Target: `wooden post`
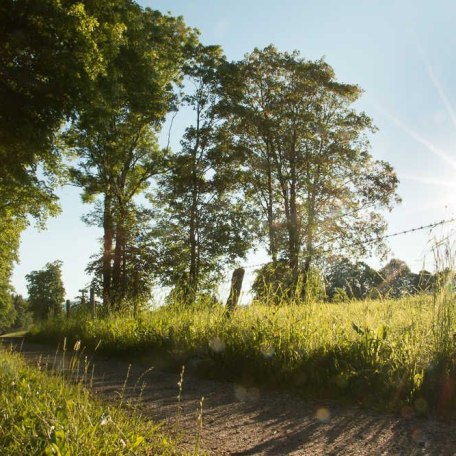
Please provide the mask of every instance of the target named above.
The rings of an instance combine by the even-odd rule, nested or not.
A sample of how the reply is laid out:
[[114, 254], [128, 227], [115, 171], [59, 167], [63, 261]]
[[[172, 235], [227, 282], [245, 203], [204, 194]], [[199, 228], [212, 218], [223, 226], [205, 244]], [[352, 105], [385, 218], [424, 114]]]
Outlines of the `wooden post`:
[[70, 300], [66, 300], [65, 306], [66, 310], [66, 317], [69, 318], [70, 316], [70, 309], [71, 307]]
[[238, 303], [242, 287], [243, 280], [244, 278], [245, 272], [244, 268], [238, 268], [234, 270], [232, 277], [230, 293], [228, 299], [226, 303], [226, 308], [229, 314], [235, 309]]
[[92, 310], [93, 318], [96, 318], [96, 310], [95, 295], [95, 291], [93, 286], [91, 286], [90, 289], [89, 297], [90, 309]]

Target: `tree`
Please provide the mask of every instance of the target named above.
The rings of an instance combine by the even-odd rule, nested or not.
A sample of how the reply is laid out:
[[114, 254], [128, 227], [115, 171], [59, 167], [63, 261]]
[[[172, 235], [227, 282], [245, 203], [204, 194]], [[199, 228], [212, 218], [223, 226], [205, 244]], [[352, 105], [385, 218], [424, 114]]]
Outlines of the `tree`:
[[227, 72], [222, 108], [235, 146], [244, 153], [243, 168], [247, 194], [262, 207], [269, 240], [269, 251], [274, 262], [280, 257], [287, 260], [292, 274], [292, 281], [296, 286], [301, 271], [306, 275], [315, 259], [329, 251], [363, 254], [380, 243], [372, 243], [372, 237], [379, 239], [387, 226], [378, 209], [391, 207], [398, 199], [396, 192], [398, 180], [389, 163], [374, 160], [370, 154], [367, 133], [375, 130], [369, 117], [363, 113], [357, 113], [352, 106], [362, 93], [358, 86], [337, 82], [333, 69], [324, 60], [306, 61], [297, 53], [281, 53], [271, 46], [262, 50], [256, 49], [242, 61], [232, 65]]
[[255, 300], [265, 303], [271, 303], [275, 305], [279, 304], [290, 296], [290, 287], [293, 287], [291, 273], [288, 262], [285, 260], [277, 260], [266, 264], [259, 269], [256, 273], [255, 279], [252, 285], [252, 290], [254, 294]]
[[93, 101], [81, 110], [69, 129], [63, 136], [64, 143], [76, 156], [78, 163], [72, 173], [74, 182], [84, 189], [83, 198], [87, 203], [101, 195], [103, 202], [103, 239], [102, 272], [103, 303], [106, 309], [118, 309], [127, 292], [125, 285], [127, 268], [126, 244], [129, 235], [127, 221], [136, 211], [134, 198], [148, 187], [150, 178], [160, 172], [163, 165], [163, 151], [158, 148], [156, 134], [164, 118], [173, 106], [175, 96], [173, 86], [180, 83], [182, 76], [182, 67], [188, 51], [196, 40], [196, 33], [185, 26], [181, 18], [176, 18], [148, 9], [144, 10], [133, 4], [123, 17], [125, 24], [125, 41], [120, 47], [117, 57], [108, 64], [105, 77], [92, 83]]
[[17, 253], [20, 235], [29, 223], [31, 216], [42, 225], [48, 216], [57, 214], [59, 209], [54, 189], [62, 181], [64, 168], [59, 150], [55, 147], [54, 135], [64, 121], [70, 118], [89, 98], [88, 85], [106, 72], [106, 64], [115, 57], [119, 45], [123, 40], [124, 25], [119, 19], [118, 11], [131, 3], [126, 0], [109, 0], [105, 2], [95, 2], [91, 0], [70, 1], [40, 0], [5, 0], [0, 3], [0, 132], [0, 240], [0, 320], [11, 306], [9, 281], [14, 262], [18, 260]]
[[13, 290], [10, 281], [12, 275], [14, 262], [18, 261], [18, 255], [20, 239], [20, 235], [26, 224], [26, 220], [22, 217], [17, 217], [12, 214], [10, 210], [5, 210], [0, 218], [0, 329], [9, 327], [14, 322], [14, 312], [13, 303], [11, 298], [11, 294]]
[[62, 264], [61, 260], [46, 264], [42, 270], [34, 271], [26, 276], [30, 308], [35, 319], [40, 320], [61, 315], [63, 311], [62, 305], [64, 301], [65, 291], [62, 280], [62, 275], [61, 270]]
[[415, 275], [415, 280], [413, 285], [414, 289], [418, 292], [431, 292], [435, 290], [437, 283], [437, 276], [428, 271], [423, 269], [419, 273]]
[[4, 0], [0, 6], [0, 95], [2, 101], [0, 108], [0, 160], [2, 164], [0, 171], [0, 214], [7, 208], [14, 208], [16, 214], [30, 213], [35, 216], [50, 209], [55, 209], [55, 197], [52, 192], [54, 177], [61, 165], [59, 153], [53, 145], [54, 134], [64, 120], [73, 114], [87, 99], [88, 83], [98, 78], [106, 71], [106, 64], [113, 55], [122, 39], [124, 26], [115, 11], [130, 3], [125, 0], [110, 0], [101, 4], [88, 0], [58, 2], [53, 0]]
[[15, 312], [15, 319], [12, 327], [16, 329], [23, 329], [27, 328], [31, 325], [32, 321], [32, 317], [29, 306], [29, 302], [20, 295], [13, 295], [12, 298], [13, 305]]
[[379, 274], [372, 268], [364, 262], [359, 262], [353, 263], [346, 258], [342, 258], [329, 265], [326, 275], [327, 291], [328, 298], [332, 300], [342, 292], [349, 299], [364, 299], [370, 296], [379, 284], [380, 280]]
[[[150, 300], [153, 286], [155, 282], [158, 260], [158, 254], [156, 250], [156, 239], [152, 236], [150, 227], [152, 220], [150, 210], [136, 206], [127, 213], [127, 217], [123, 220], [123, 224], [126, 228], [126, 235], [122, 254], [123, 258], [121, 276], [121, 285], [123, 293], [122, 299], [124, 308], [130, 308], [135, 313]], [[94, 255], [86, 270], [93, 278], [90, 284], [98, 294], [103, 295], [103, 250], [99, 254]], [[85, 218], [86, 222], [92, 225], [103, 226], [103, 217], [99, 215], [104, 213], [97, 203], [93, 212]]]
[[415, 293], [416, 291], [415, 285], [417, 280], [416, 275], [412, 273], [408, 265], [404, 261], [397, 259], [391, 259], [387, 264], [378, 271], [378, 273], [381, 279], [378, 286], [378, 290], [384, 295], [393, 298], [398, 298]]
[[221, 50], [218, 46], [198, 46], [186, 66], [186, 85], [195, 89], [183, 96], [183, 104], [191, 108], [195, 115], [194, 122], [186, 128], [180, 149], [169, 158], [169, 170], [160, 177], [158, 191], [150, 198], [157, 208], [154, 232], [157, 239], [157, 249], [161, 276], [166, 284], [174, 286], [189, 302], [193, 302], [198, 293], [213, 288], [224, 267], [231, 265], [239, 258], [243, 258], [251, 245], [253, 223], [233, 175], [230, 151], [225, 149], [219, 137], [218, 118], [215, 110], [218, 100], [218, 72], [224, 62]]

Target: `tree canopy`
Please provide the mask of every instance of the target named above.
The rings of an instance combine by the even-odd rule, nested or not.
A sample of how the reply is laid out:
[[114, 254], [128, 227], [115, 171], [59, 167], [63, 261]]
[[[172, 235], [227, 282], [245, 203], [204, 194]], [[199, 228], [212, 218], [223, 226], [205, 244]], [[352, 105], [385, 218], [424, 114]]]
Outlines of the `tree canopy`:
[[233, 145], [243, 154], [242, 169], [247, 195], [263, 208], [263, 219], [271, 257], [275, 262], [279, 257], [288, 260], [296, 284], [301, 270], [306, 274], [314, 260], [327, 250], [365, 254], [373, 244], [366, 241], [385, 232], [386, 224], [378, 209], [389, 209], [398, 198], [396, 192], [398, 180], [389, 163], [374, 160], [369, 151], [368, 133], [375, 131], [372, 121], [365, 113], [356, 111], [352, 106], [362, 93], [359, 86], [337, 82], [334, 70], [323, 60], [307, 61], [297, 53], [281, 53], [273, 45], [262, 50], [256, 49], [242, 60], [231, 65], [225, 79], [225, 99], [221, 107], [227, 118], [227, 127], [232, 136]]
[[63, 310], [63, 304], [65, 296], [65, 291], [62, 280], [62, 271], [61, 273], [62, 262], [56, 261], [52, 263], [47, 263], [43, 269], [37, 271], [33, 271], [26, 276], [30, 310], [36, 320], [42, 320], [52, 316], [58, 316], [62, 314]]
[[[41, 0], [5, 0], [0, 7], [0, 162], [0, 326], [14, 320], [10, 281], [13, 264], [17, 261], [20, 235], [33, 217], [40, 223], [60, 211], [54, 189], [67, 181], [81, 188], [83, 201], [93, 204], [93, 210], [84, 220], [103, 229], [100, 251], [88, 267], [108, 312], [148, 301], [155, 280], [184, 293], [187, 302], [196, 302], [197, 295], [215, 289], [225, 268], [237, 266], [258, 245], [266, 245], [272, 262], [261, 270], [254, 285], [255, 293], [264, 295], [271, 285], [278, 295], [286, 292], [300, 299], [311, 289], [310, 279], [324, 276], [332, 285], [327, 289], [331, 299], [341, 290], [352, 298], [366, 297], [375, 285], [384, 293], [433, 286], [424, 271], [418, 278], [393, 261], [379, 272], [383, 281], [364, 263], [343, 259], [329, 266], [324, 262], [330, 254], [338, 258], [383, 251], [386, 223], [381, 211], [390, 210], [399, 199], [396, 192], [399, 180], [390, 164], [373, 158], [368, 140], [376, 129], [370, 116], [354, 108], [363, 91], [356, 85], [338, 81], [334, 70], [324, 59], [306, 60], [297, 52], [281, 52], [273, 46], [254, 50], [239, 61], [228, 62], [220, 46], [200, 44], [197, 30], [188, 27], [182, 18], [140, 6], [132, 0]], [[56, 262], [28, 275], [31, 308], [38, 319], [59, 312], [64, 287], [59, 285], [61, 264]], [[193, 113], [178, 148], [160, 146], [159, 135], [168, 116], [182, 109]], [[57, 299], [39, 295], [38, 284], [47, 280]]]

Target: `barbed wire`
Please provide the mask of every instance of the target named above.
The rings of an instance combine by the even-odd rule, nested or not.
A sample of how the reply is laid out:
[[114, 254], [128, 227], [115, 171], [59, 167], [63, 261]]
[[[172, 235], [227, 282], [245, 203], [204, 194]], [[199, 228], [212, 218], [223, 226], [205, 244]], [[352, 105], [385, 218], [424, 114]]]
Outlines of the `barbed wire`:
[[[380, 242], [386, 239], [408, 234], [415, 232], [420, 231], [427, 229], [433, 230], [432, 229], [445, 224], [456, 222], [456, 217], [449, 219], [443, 220], [429, 224], [416, 227], [393, 233], [389, 234], [379, 237], [373, 237], [364, 242], [364, 244], [370, 244], [376, 242]], [[253, 269], [261, 267], [266, 265], [270, 263], [270, 261], [269, 261], [252, 265], [241, 266], [245, 269]], [[341, 236], [339, 235], [328, 240], [316, 245], [315, 249], [322, 247], [338, 239]]]

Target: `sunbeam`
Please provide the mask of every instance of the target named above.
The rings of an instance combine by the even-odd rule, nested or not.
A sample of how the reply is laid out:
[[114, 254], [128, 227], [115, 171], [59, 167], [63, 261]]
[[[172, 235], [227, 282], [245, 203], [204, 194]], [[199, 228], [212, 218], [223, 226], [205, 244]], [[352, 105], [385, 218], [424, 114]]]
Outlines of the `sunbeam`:
[[456, 170], [456, 161], [450, 156], [445, 152], [435, 146], [416, 132], [403, 123], [403, 122], [385, 109], [380, 106], [381, 105], [376, 104], [376, 109], [378, 109], [384, 116], [398, 127], [404, 132], [417, 142], [421, 144], [425, 147], [432, 153], [436, 156], [440, 158], [450, 165]]
[[454, 202], [455, 204], [454, 197], [447, 197], [449, 198], [435, 200], [435, 199], [428, 203], [423, 204], [410, 208], [404, 207], [402, 211], [405, 214], [409, 215], [416, 214], [437, 209], [455, 209]]
[[445, 181], [438, 179], [420, 176], [411, 175], [407, 174], [401, 173], [399, 178], [409, 180], [421, 183], [428, 185], [433, 185], [452, 188], [456, 187], [456, 182], [450, 181]]
[[456, 127], [456, 113], [443, 88], [436, 76], [429, 60], [428, 60], [424, 51], [424, 50], [417, 39], [417, 48], [420, 55], [423, 61], [430, 79], [440, 98], [445, 107], [448, 114], [454, 126]]

